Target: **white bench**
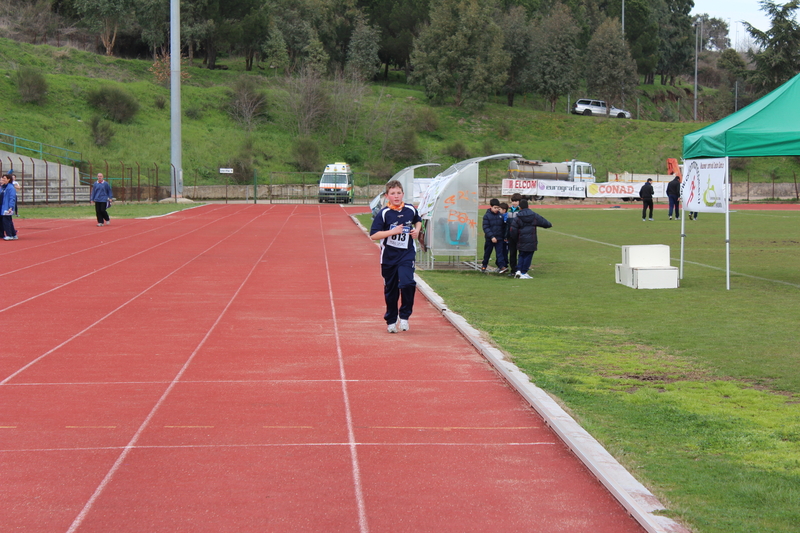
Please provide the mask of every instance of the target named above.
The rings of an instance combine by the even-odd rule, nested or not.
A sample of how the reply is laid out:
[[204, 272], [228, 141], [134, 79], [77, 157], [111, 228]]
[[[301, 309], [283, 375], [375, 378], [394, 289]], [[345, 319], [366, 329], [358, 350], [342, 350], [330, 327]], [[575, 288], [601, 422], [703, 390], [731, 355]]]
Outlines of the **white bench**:
[[643, 289], [678, 288], [679, 284], [679, 268], [670, 266], [670, 248], [666, 245], [635, 245], [635, 246], [622, 246], [622, 264], [616, 264], [616, 283], [625, 285], [632, 288]]

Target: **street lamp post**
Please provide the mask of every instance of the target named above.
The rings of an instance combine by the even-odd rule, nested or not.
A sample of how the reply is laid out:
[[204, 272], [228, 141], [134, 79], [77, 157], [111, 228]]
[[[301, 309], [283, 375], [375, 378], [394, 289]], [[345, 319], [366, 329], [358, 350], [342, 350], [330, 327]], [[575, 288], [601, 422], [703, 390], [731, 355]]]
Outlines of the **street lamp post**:
[[698, 22], [695, 23], [696, 34], [695, 43], [695, 54], [694, 77], [694, 105], [693, 120], [697, 122], [697, 97], [698, 85], [697, 81], [698, 65], [698, 57], [699, 53], [698, 48]]

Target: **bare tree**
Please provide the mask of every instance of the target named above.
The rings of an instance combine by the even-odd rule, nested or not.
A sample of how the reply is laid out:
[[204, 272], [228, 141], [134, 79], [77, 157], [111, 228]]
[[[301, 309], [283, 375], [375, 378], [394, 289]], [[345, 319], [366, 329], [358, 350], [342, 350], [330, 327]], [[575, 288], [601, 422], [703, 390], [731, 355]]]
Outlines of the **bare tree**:
[[317, 129], [327, 114], [330, 107], [329, 97], [324, 88], [320, 74], [314, 68], [304, 68], [298, 76], [287, 78], [286, 83], [286, 108], [293, 118], [296, 132], [301, 136], [308, 136]]
[[232, 117], [249, 131], [253, 129], [259, 120], [266, 116], [267, 98], [265, 94], [259, 90], [259, 84], [256, 78], [248, 75], [244, 75], [238, 79], [231, 90], [230, 113]]
[[344, 144], [349, 134], [355, 134], [361, 116], [363, 99], [368, 89], [367, 85], [361, 80], [357, 73], [352, 72], [348, 76], [339, 71], [330, 85], [331, 93], [330, 121], [332, 126], [331, 131], [331, 141], [335, 144]]

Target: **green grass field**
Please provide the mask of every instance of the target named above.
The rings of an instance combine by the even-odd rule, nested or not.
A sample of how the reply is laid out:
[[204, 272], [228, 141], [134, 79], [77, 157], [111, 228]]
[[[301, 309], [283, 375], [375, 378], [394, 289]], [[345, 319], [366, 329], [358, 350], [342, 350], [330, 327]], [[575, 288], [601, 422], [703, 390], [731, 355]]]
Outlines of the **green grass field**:
[[680, 252], [680, 222], [667, 220], [663, 210], [656, 213], [656, 222], [642, 222], [637, 209], [542, 209], [538, 211], [555, 225], [539, 232], [540, 247], [533, 260], [533, 280], [516, 280], [503, 276], [473, 272], [417, 271], [455, 311], [485, 333], [539, 386], [558, 398], [574, 417], [670, 509], [669, 514], [699, 533], [796, 532], [800, 523], [800, 343], [797, 336], [800, 305], [800, 211], [735, 211], [731, 213], [731, 290], [726, 290], [724, 215], [702, 214], [697, 221], [686, 222], [685, 276], [678, 290], [634, 290], [614, 282], [614, 264], [621, 262], [621, 245], [668, 244], [676, 267]]

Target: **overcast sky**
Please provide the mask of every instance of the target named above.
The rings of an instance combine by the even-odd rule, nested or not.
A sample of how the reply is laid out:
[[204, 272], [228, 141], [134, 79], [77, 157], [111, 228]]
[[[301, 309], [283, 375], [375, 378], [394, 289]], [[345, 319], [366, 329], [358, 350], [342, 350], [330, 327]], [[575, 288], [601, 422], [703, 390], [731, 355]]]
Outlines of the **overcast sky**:
[[[712, 18], [719, 18], [729, 23], [729, 36], [732, 46], [738, 49], [737, 43], [741, 43], [749, 37], [740, 21], [745, 21], [762, 31], [769, 29], [770, 21], [765, 12], [761, 10], [759, 0], [694, 0], [695, 6], [691, 14], [695, 15], [706, 13]], [[781, 4], [784, 0], [776, 0], [776, 4]]]

